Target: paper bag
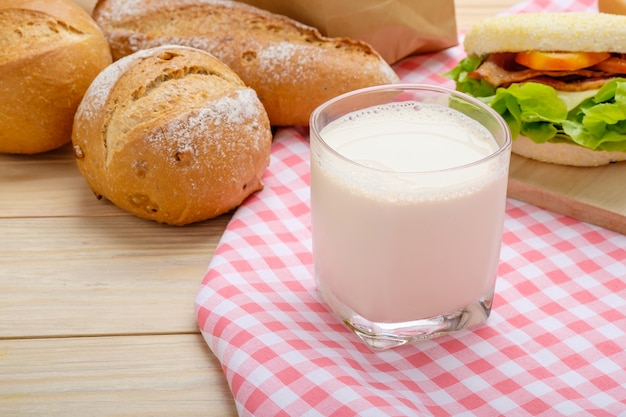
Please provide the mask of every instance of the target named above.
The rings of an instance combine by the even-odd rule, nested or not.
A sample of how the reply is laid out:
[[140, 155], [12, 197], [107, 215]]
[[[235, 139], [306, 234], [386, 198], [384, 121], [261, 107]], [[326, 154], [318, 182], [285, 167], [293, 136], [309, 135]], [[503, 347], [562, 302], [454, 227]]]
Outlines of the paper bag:
[[367, 42], [377, 50], [385, 60], [391, 64], [409, 55], [438, 51], [458, 44], [458, 39], [455, 15], [454, 0], [431, 1], [427, 0], [242, 0], [244, 2], [271, 12], [285, 15], [310, 26], [316, 27], [323, 34], [330, 37], [347, 37]]

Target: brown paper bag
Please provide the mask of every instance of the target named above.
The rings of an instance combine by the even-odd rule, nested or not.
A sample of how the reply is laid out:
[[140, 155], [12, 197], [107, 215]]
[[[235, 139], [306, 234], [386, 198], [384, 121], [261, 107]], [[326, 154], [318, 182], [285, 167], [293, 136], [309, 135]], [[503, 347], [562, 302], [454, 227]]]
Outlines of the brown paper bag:
[[241, 0], [248, 4], [290, 17], [307, 25], [315, 27], [328, 37], [348, 37], [365, 41], [374, 47], [388, 63], [393, 63], [412, 54], [438, 51], [458, 44], [458, 39], [455, 15], [454, 0], [429, 1], [425, 0]]

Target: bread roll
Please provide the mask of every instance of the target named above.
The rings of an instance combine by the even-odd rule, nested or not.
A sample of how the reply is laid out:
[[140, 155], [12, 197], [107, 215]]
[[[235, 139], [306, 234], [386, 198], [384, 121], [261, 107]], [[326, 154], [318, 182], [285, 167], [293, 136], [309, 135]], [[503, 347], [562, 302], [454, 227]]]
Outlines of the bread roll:
[[163, 44], [178, 44], [196, 47], [212, 53], [233, 69], [247, 85], [255, 90], [267, 110], [272, 126], [308, 125], [312, 110], [329, 99], [345, 92], [368, 86], [398, 82], [398, 78], [388, 64], [368, 44], [343, 38], [325, 38], [315, 29], [301, 24], [289, 18], [234, 1], [207, 0], [148, 0], [129, 4], [123, 0], [99, 0], [92, 14], [107, 36], [115, 59], [141, 49]]
[[621, 52], [626, 53], [626, 17], [617, 15], [587, 12], [545, 13], [526, 13], [500, 16], [484, 19], [470, 29], [464, 39], [464, 48], [468, 55], [482, 55], [498, 52], [542, 51], [553, 52]]
[[87, 91], [76, 114], [72, 139], [79, 169], [96, 195], [105, 197], [119, 207], [140, 217], [172, 225], [182, 225], [211, 218], [235, 208], [249, 195], [262, 188], [261, 178], [269, 162], [272, 133], [267, 115], [255, 92], [244, 84], [238, 76], [218, 59], [203, 51], [181, 46], [161, 46], [132, 54], [112, 64], [97, 77]]
[[626, 0], [598, 0], [597, 5], [600, 12], [604, 13], [619, 14], [623, 15], [626, 14]]
[[69, 0], [14, 0], [0, 2], [0, 38], [2, 42], [0, 49], [0, 152], [30, 154], [48, 151], [70, 142], [73, 117], [77, 107], [89, 85], [99, 72], [113, 61], [107, 41], [98, 27], [87, 12]]

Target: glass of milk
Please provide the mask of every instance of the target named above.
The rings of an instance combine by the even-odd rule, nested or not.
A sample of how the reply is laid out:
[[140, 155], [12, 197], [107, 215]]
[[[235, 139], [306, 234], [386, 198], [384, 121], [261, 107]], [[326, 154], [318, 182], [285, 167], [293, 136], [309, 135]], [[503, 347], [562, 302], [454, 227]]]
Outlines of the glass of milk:
[[484, 322], [490, 314], [499, 262], [512, 135], [503, 119], [482, 102], [451, 89], [432, 85], [401, 84], [373, 87], [344, 94], [322, 105], [312, 113], [310, 125], [311, 169], [311, 205], [314, 270], [319, 292], [332, 310], [357, 336], [374, 349], [386, 349], [438, 336]]

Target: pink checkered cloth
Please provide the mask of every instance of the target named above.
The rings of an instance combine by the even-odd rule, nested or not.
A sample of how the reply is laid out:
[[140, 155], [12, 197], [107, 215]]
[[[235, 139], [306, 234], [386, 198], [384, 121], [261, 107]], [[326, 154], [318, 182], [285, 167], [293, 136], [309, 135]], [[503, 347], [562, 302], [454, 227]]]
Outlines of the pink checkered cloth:
[[[240, 416], [328, 417], [361, 416], [626, 416], [626, 236], [510, 199], [507, 204], [501, 260], [492, 315], [485, 324], [436, 339], [381, 352], [372, 352], [331, 314], [316, 291], [312, 270], [309, 199], [309, 162], [308, 131], [300, 129], [282, 129], [276, 135], [269, 169], [264, 177], [265, 189], [248, 199], [236, 212], [217, 249], [196, 298], [197, 321], [207, 343], [222, 364]], [[395, 67], [404, 81], [449, 83], [436, 75], [445, 72], [465, 54], [460, 46], [436, 54], [408, 59]], [[593, 10], [595, 3], [588, 0], [550, 2], [538, 0], [518, 6], [511, 12], [545, 10]]]

